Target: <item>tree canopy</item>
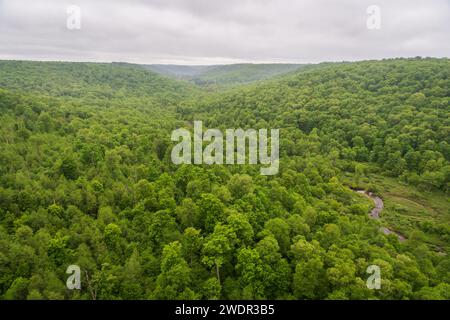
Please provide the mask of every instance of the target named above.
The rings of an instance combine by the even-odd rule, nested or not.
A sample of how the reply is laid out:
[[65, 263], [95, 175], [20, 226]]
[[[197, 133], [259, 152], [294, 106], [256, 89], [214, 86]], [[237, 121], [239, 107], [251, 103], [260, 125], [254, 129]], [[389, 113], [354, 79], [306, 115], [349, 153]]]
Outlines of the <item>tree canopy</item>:
[[[448, 59], [424, 59], [416, 58], [350, 63], [322, 64], [264, 82], [211, 92], [181, 81], [166, 78], [134, 65], [112, 64], [0, 61], [0, 299], [450, 299], [450, 234], [448, 197], [450, 190], [450, 63]], [[280, 128], [280, 173], [273, 176], [260, 176], [258, 165], [174, 165], [170, 158], [172, 129], [191, 127], [194, 120], [202, 120], [207, 128]], [[365, 187], [377, 193], [380, 186], [370, 180], [374, 175], [443, 204], [429, 209], [422, 203], [385, 204], [399, 224], [408, 224], [406, 242], [380, 232], [381, 225], [389, 222], [389, 217], [379, 222], [367, 216], [374, 203], [350, 189]], [[77, 264], [82, 269], [81, 290], [67, 290], [66, 267]], [[382, 279], [380, 290], [370, 290], [366, 285], [369, 265], [379, 265]], [[421, 214], [418, 219], [409, 219], [410, 207]]]

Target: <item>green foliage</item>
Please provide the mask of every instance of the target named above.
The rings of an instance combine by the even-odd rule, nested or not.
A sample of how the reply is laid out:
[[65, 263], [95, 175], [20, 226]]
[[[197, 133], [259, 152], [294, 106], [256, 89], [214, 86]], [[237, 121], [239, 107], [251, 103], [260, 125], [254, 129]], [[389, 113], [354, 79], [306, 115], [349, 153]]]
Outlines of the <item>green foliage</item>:
[[[0, 61], [0, 299], [395, 299], [449, 299], [450, 273], [450, 236], [448, 195], [450, 183], [449, 97], [450, 65], [448, 59], [395, 59], [391, 60], [316, 65], [264, 82], [211, 93], [184, 82], [165, 78], [136, 65], [120, 64], [60, 63]], [[259, 166], [175, 166], [170, 159], [172, 129], [191, 126], [193, 120], [202, 120], [210, 128], [280, 128], [280, 171], [278, 175], [267, 177], [259, 175]], [[214, 77], [225, 85], [248, 82], [273, 75], [276, 69], [250, 66], [204, 72], [207, 86]], [[383, 196], [385, 204], [381, 222], [368, 218], [371, 202], [349, 189], [349, 185], [368, 189]], [[82, 268], [82, 286], [80, 291], [66, 290], [66, 267], [74, 263]], [[368, 290], [365, 283], [369, 264], [381, 267], [382, 285], [381, 290]], [[396, 226], [408, 239], [404, 242], [380, 232], [380, 225]]]

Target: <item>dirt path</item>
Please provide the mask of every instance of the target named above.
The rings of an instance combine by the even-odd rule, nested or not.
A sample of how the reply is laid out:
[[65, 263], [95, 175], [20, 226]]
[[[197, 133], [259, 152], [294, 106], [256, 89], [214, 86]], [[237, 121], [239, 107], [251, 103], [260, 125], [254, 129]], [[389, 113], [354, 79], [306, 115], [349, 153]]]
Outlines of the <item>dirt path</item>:
[[[355, 191], [368, 197], [374, 201], [375, 206], [368, 215], [373, 219], [380, 219], [380, 214], [384, 208], [384, 203], [382, 199], [371, 192], [364, 190], [355, 190]], [[405, 241], [406, 239], [404, 236], [386, 227], [382, 227], [381, 230], [384, 234], [388, 235], [393, 234], [397, 235], [399, 241]]]

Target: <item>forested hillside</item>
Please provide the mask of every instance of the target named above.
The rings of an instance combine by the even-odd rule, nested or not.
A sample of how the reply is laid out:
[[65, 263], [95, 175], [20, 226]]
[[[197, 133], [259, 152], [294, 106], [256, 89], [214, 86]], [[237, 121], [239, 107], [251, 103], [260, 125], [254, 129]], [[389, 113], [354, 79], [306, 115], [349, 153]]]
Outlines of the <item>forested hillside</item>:
[[[283, 77], [212, 93], [189, 83], [166, 78], [134, 65], [42, 62], [0, 61], [0, 299], [450, 299], [450, 163], [450, 61], [446, 59], [396, 59], [390, 60], [332, 64], [298, 71]], [[183, 127], [191, 128], [193, 120], [201, 120], [207, 128], [280, 128], [280, 173], [273, 176], [260, 176], [258, 165], [173, 165], [170, 156], [174, 143], [170, 139], [172, 130]], [[374, 203], [350, 188], [371, 190], [383, 197], [387, 206], [379, 221], [368, 217]], [[76, 264], [82, 268], [82, 290], [68, 290], [66, 268]], [[381, 290], [371, 290], [366, 287], [367, 269], [371, 264], [381, 267]], [[380, 232], [384, 225], [401, 232], [406, 240]]]
[[343, 160], [377, 163], [387, 175], [399, 177], [413, 184], [418, 184], [430, 190], [434, 188], [449, 192], [450, 128], [449, 110], [450, 82], [450, 60], [398, 60], [331, 65], [318, 71], [312, 70], [254, 87], [249, 87], [214, 96], [197, 104], [191, 109], [183, 109], [182, 113], [193, 119], [203, 119], [211, 127], [278, 127], [286, 129], [282, 136], [286, 145], [280, 149], [288, 156], [305, 155], [307, 151], [298, 140], [301, 135], [317, 135], [321, 142], [319, 153], [336, 154]]
[[46, 94], [57, 97], [78, 98], [89, 102], [96, 101], [100, 103], [122, 98], [133, 99], [151, 98], [154, 104], [165, 105], [177, 102], [196, 91], [194, 87], [187, 83], [166, 78], [155, 73], [144, 70], [138, 66], [130, 64], [119, 64], [51, 62], [9, 61], [0, 61], [0, 88], [34, 93], [40, 95]]

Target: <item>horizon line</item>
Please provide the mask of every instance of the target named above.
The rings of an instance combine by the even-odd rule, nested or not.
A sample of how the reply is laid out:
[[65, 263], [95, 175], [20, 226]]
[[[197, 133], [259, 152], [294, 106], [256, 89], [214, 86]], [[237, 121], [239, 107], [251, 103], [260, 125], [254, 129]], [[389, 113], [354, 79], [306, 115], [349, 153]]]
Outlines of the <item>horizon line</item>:
[[349, 63], [353, 62], [376, 61], [403, 59], [450, 59], [450, 57], [442, 56], [407, 56], [403, 57], [399, 56], [397, 57], [390, 57], [366, 59], [342, 60], [325, 60], [317, 62], [309, 62], [287, 61], [279, 62], [281, 61], [243, 61], [216, 63], [205, 64], [201, 63], [196, 63], [192, 64], [187, 61], [183, 63], [175, 62], [144, 62], [146, 63], [127, 61], [104, 61], [87, 60], [83, 59], [79, 60], [65, 59], [56, 59], [12, 58], [4, 58], [0, 57], [0, 61], [11, 61], [42, 62], [77, 63], [87, 63], [110, 64], [120, 64], [143, 65], [162, 65], [166, 66], [170, 65], [181, 66], [215, 66], [238, 65], [266, 65], [270, 64], [287, 65], [315, 65], [325, 63]]

